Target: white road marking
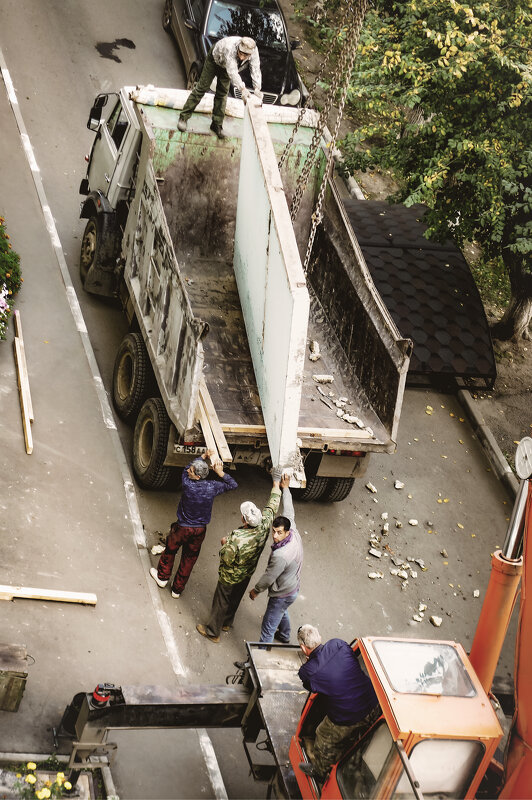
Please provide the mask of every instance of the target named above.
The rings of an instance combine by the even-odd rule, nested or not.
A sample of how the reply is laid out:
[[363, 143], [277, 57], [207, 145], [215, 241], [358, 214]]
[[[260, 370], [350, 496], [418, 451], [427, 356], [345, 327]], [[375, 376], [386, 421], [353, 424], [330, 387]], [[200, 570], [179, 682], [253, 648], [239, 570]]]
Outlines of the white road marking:
[[[168, 616], [163, 610], [159, 594], [152, 590], [149, 568], [151, 564], [146, 547], [146, 542], [132, 479], [93, 350], [76, 293], [71, 281], [57, 229], [45, 193], [40, 172], [18, 103], [9, 71], [0, 47], [0, 70], [19, 131], [23, 147], [32, 175], [46, 225], [64, 283], [69, 304], [77, 329], [80, 334], [100, 403], [104, 423], [110, 432], [121, 471], [134, 539], [144, 569], [146, 581], [151, 593], [154, 608], [174, 673], [179, 677], [183, 677], [187, 674], [180, 658], [177, 645]], [[215, 796], [219, 800], [227, 800], [227, 794], [211, 740], [204, 729], [199, 729], [198, 733], [200, 744]]]

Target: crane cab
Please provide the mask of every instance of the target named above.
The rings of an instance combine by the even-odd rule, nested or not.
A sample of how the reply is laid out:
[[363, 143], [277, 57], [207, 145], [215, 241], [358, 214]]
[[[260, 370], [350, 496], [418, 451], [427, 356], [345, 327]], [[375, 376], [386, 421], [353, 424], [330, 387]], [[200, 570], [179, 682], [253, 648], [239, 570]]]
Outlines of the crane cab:
[[308, 754], [312, 746], [316, 728], [325, 715], [324, 699], [315, 693], [309, 695], [290, 746], [290, 759], [303, 798], [404, 798], [408, 797], [473, 798], [502, 736], [502, 731], [490, 701], [475, 673], [463, 648], [455, 642], [445, 641], [368, 637], [356, 641], [352, 648], [362, 659], [380, 702], [382, 715], [332, 768], [323, 786], [301, 771], [297, 765], [310, 760]]

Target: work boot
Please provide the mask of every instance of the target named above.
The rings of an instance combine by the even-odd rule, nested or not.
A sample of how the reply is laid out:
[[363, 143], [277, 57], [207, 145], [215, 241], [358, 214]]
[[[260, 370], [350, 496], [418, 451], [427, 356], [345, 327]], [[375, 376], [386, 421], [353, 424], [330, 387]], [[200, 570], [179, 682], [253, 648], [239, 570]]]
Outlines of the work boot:
[[160, 588], [163, 588], [167, 586], [168, 580], [162, 580], [158, 578], [158, 573], [156, 568], [152, 567], [151, 569], [150, 567], [150, 574]]
[[177, 593], [172, 590], [171, 593], [171, 597], [174, 599], [178, 599], [180, 597], [180, 593]]
[[214, 122], [212, 122], [210, 128], [216, 135], [220, 140], [224, 140], [226, 137], [225, 133], [223, 131], [222, 126]]
[[187, 129], [187, 121], [183, 119], [180, 117], [177, 124], [177, 129], [184, 133]]
[[277, 630], [274, 635], [274, 639], [279, 642], [281, 643], [288, 644], [290, 640], [283, 637], [281, 635]]
[[201, 624], [197, 624], [196, 629], [200, 634], [215, 643], [219, 643], [221, 637], [212, 635], [208, 630], [206, 626]]
[[300, 770], [301, 771], [308, 776], [313, 778], [320, 781], [320, 776], [316, 771], [313, 765], [309, 763], [303, 762], [298, 765]]

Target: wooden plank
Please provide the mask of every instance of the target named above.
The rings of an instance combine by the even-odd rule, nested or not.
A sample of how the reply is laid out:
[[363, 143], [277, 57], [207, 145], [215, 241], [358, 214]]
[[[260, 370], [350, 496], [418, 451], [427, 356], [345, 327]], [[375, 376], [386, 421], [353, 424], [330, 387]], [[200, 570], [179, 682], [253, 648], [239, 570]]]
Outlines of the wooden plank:
[[71, 592], [18, 586], [0, 585], [0, 599], [11, 600], [15, 598], [41, 600], [45, 600], [95, 605], [97, 601], [97, 596], [92, 593]]
[[29, 385], [29, 380], [26, 361], [21, 319], [20, 312], [19, 310], [14, 310], [14, 319], [15, 335], [20, 340], [21, 350], [21, 356], [27, 389], [27, 401], [28, 415], [31, 422], [34, 423], [34, 415], [30, 390]]
[[[22, 364], [25, 363], [23, 348], [20, 338], [14, 337], [14, 346], [15, 360], [17, 368], [17, 379], [24, 433], [26, 453], [31, 454], [33, 451], [33, 444], [31, 428], [31, 422], [28, 409], [28, 400], [29, 386], [27, 383], [27, 374], [24, 378], [24, 373]], [[29, 403], [31, 404], [31, 397]]]
[[247, 434], [261, 436], [266, 436], [266, 427], [263, 425], [253, 425], [221, 423], [222, 431], [226, 433], [243, 434]]
[[347, 439], [370, 439], [374, 437], [367, 430], [361, 429], [352, 430], [348, 429], [323, 429], [306, 427], [304, 428], [298, 428], [298, 435], [302, 437], [308, 437], [313, 439], [318, 438], [329, 441]]
[[205, 382], [203, 377], [200, 382], [199, 395], [203, 408], [209, 420], [212, 431], [215, 438], [222, 461], [227, 462], [232, 462], [232, 455], [227, 443], [225, 436], [213, 403]]
[[196, 413], [201, 426], [207, 449], [215, 451], [213, 456], [211, 458], [211, 463], [215, 463], [215, 461], [219, 459], [218, 448], [207, 415], [201, 402], [198, 402]]

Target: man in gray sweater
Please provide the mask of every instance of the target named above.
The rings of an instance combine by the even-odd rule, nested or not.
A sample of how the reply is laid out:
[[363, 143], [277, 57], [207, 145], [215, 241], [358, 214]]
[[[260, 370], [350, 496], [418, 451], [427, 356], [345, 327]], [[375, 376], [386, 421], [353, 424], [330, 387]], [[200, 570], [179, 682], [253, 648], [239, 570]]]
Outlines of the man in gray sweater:
[[290, 622], [287, 610], [297, 597], [300, 587], [300, 576], [303, 558], [303, 551], [301, 537], [295, 526], [293, 502], [289, 488], [285, 487], [283, 491], [283, 516], [279, 516], [274, 519], [272, 527], [273, 546], [266, 570], [249, 594], [253, 601], [261, 591], [268, 590], [268, 604], [262, 621], [260, 638], [260, 642], [272, 642], [274, 638], [282, 643], [288, 643], [290, 639]]

